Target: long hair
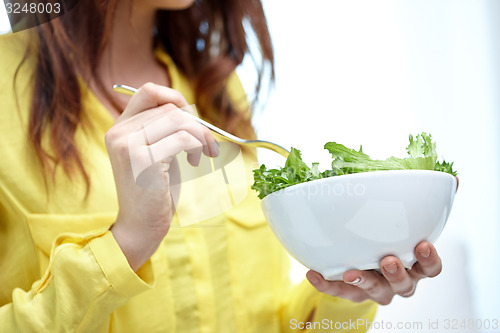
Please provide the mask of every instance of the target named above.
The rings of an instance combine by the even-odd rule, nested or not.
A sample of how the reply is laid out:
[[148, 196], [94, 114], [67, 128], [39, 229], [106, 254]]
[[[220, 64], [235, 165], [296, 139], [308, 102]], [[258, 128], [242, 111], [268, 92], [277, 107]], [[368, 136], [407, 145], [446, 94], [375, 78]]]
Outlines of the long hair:
[[[51, 170], [53, 175], [57, 166], [61, 166], [67, 175], [72, 176], [77, 170], [81, 173], [88, 187], [90, 182], [74, 140], [75, 131], [81, 124], [82, 97], [79, 88], [79, 77], [96, 82], [98, 88], [106, 92], [97, 72], [97, 68], [110, 37], [112, 24], [118, 0], [86, 0], [79, 2], [63, 16], [36, 27], [36, 50], [27, 47], [27, 53], [36, 51], [35, 83], [29, 121], [29, 139], [45, 171]], [[273, 50], [263, 9], [259, 0], [197, 0], [189, 9], [174, 11], [159, 10], [156, 19], [156, 46], [164, 47], [178, 67], [193, 85], [197, 108], [201, 116], [235, 134], [248, 138], [255, 136], [248, 110], [237, 110], [229, 98], [225, 87], [228, 77], [243, 60], [244, 56], [249, 53], [248, 38], [251, 33], [255, 36], [258, 44], [260, 61], [256, 67], [258, 80], [255, 91], [255, 97], [259, 93], [266, 66], [271, 80], [274, 80], [274, 65]], [[48, 135], [51, 152], [46, 151], [42, 146], [43, 135]], [[109, 94], [105, 95], [113, 104], [113, 97]]]

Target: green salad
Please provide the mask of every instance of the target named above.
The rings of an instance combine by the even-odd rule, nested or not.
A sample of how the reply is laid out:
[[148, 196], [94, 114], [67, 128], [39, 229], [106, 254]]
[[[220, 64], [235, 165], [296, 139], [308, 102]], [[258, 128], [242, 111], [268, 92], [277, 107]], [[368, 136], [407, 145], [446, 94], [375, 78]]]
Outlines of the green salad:
[[267, 169], [265, 165], [261, 165], [259, 169], [254, 169], [254, 183], [251, 188], [258, 191], [261, 199], [269, 194], [293, 185], [327, 177], [364, 172], [384, 170], [405, 170], [412, 169], [441, 171], [456, 176], [457, 172], [453, 170], [453, 163], [441, 162], [437, 160], [436, 144], [432, 140], [431, 135], [424, 132], [415, 137], [409, 136], [409, 144], [406, 149], [409, 156], [405, 158], [391, 157], [385, 160], [376, 160], [372, 159], [362, 151], [362, 147], [357, 151], [335, 142], [329, 142], [323, 147], [329, 151], [333, 159], [330, 170], [320, 171], [318, 167], [320, 163], [313, 163], [310, 168], [302, 159], [300, 150], [292, 148], [283, 168], [276, 169]]

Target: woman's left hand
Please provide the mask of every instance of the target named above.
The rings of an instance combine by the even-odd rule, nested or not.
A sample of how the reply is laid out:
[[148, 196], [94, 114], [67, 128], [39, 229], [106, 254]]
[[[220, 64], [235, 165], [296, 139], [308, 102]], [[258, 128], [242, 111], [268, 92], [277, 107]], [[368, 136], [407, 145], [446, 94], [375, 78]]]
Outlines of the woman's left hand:
[[441, 272], [442, 264], [434, 246], [428, 242], [424, 241], [416, 245], [415, 252], [417, 261], [410, 270], [406, 270], [400, 260], [393, 256], [387, 256], [380, 261], [381, 274], [375, 271], [348, 270], [343, 275], [343, 281], [327, 281], [317, 272], [310, 270], [306, 275], [310, 283], [319, 291], [323, 293], [342, 298], [349, 299], [355, 302], [360, 302], [371, 299], [382, 305], [388, 305], [396, 294], [405, 297], [409, 297], [413, 295], [419, 280], [426, 277], [435, 277]]

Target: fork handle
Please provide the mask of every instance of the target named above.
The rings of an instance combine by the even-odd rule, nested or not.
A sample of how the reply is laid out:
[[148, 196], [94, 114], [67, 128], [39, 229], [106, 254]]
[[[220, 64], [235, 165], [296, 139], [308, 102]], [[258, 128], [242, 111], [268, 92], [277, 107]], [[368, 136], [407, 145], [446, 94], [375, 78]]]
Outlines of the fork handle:
[[[267, 141], [261, 140], [245, 140], [235, 136], [189, 113], [185, 114], [190, 117], [199, 123], [210, 129], [221, 137], [229, 141], [240, 145], [244, 145], [259, 148], [265, 148], [273, 151], [281, 155], [286, 158], [288, 158], [290, 152], [281, 146]], [[123, 85], [114, 85], [113, 90], [119, 93], [131, 96], [137, 91], [137, 89], [129, 86]]]

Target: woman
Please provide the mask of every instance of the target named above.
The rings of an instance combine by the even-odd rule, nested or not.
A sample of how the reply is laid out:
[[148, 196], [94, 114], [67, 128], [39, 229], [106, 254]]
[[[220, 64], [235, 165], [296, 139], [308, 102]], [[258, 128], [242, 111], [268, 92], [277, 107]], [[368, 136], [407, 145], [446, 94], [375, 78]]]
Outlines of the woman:
[[[344, 273], [344, 281], [325, 281], [318, 273], [310, 271], [302, 284], [294, 288], [289, 284], [287, 256], [266, 225], [256, 194], [251, 191], [242, 202], [227, 212], [211, 218], [212, 228], [180, 228], [172, 201], [168, 176], [162, 189], [147, 189], [136, 184], [131, 168], [128, 146], [129, 136], [160, 115], [169, 121], [149, 144], [176, 148], [161, 159], [170, 162], [177, 151], [188, 150], [188, 162], [198, 164], [201, 150], [192, 150], [192, 142], [205, 147], [204, 155], [217, 156], [218, 150], [211, 133], [177, 109], [195, 103], [201, 116], [214, 124], [247, 138], [254, 136], [243, 91], [234, 71], [247, 51], [244, 26], [253, 30], [259, 43], [262, 62], [273, 66], [272, 49], [262, 7], [258, 1], [188, 0], [90, 0], [80, 2], [66, 15], [34, 29], [1, 37], [0, 122], [2, 165], [0, 177], [0, 261], [2, 269], [0, 299], [0, 332], [56, 331], [73, 332], [291, 332], [303, 327], [307, 321], [316, 322], [324, 320], [341, 323], [364, 319], [357, 329], [344, 323], [339, 331], [366, 332], [366, 322], [373, 320], [377, 302], [387, 305], [395, 294], [411, 296], [419, 278], [438, 275], [442, 264], [433, 246], [423, 241], [415, 250], [418, 260], [412, 270], [406, 271], [396, 257], [385, 257], [381, 263], [381, 272], [352, 270]], [[110, 88], [115, 82], [141, 88], [132, 98], [114, 94]], [[192, 201], [186, 205], [193, 211], [207, 193], [188, 193]], [[243, 156], [248, 170], [256, 163], [255, 151], [243, 150]], [[173, 167], [164, 162], [162, 171], [171, 172]]]

